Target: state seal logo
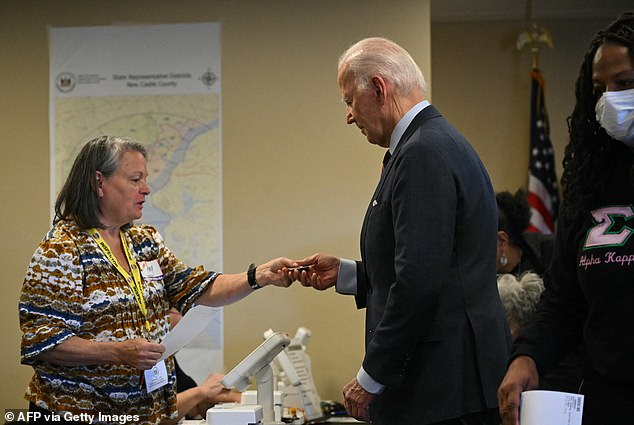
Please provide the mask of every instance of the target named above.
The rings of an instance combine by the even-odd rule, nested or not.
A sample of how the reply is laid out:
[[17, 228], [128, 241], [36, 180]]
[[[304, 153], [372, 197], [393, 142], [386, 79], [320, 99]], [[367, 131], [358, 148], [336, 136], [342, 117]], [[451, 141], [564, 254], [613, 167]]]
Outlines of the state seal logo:
[[55, 83], [58, 90], [63, 93], [67, 93], [73, 90], [76, 84], [76, 79], [75, 75], [69, 72], [64, 72], [57, 75]]

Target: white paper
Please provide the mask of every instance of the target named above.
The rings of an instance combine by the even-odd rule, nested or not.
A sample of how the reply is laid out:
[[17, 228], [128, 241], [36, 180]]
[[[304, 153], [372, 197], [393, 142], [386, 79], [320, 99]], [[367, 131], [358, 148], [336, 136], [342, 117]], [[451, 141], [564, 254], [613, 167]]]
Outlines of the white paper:
[[51, 97], [118, 96], [186, 94], [220, 92], [220, 23], [190, 23], [185, 24], [135, 25], [51, 28], [49, 32], [51, 51], [50, 65]]
[[217, 308], [214, 315], [213, 319], [197, 337], [177, 352], [174, 356], [182, 370], [193, 379], [199, 385], [203, 383], [211, 372], [215, 372], [219, 373], [225, 370], [224, 363], [223, 348], [223, 308]]
[[582, 419], [584, 395], [553, 391], [535, 390], [533, 391], [526, 391], [521, 394], [520, 409], [520, 425], [581, 425]]
[[166, 348], [160, 360], [163, 360], [175, 353], [191, 341], [202, 332], [205, 327], [212, 321], [217, 312], [218, 308], [198, 305], [188, 311], [179, 322], [164, 338], [160, 343]]

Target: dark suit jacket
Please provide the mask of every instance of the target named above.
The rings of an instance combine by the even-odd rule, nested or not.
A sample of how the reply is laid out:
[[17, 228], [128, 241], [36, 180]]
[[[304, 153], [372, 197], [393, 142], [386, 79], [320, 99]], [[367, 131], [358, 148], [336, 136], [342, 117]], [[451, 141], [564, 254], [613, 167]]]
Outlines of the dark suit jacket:
[[370, 203], [363, 224], [361, 238], [362, 261], [357, 263], [357, 307], [366, 307], [366, 351], [363, 366], [370, 376], [387, 387], [370, 406], [371, 419], [378, 424], [426, 424], [458, 417], [497, 406], [496, 390], [505, 372], [510, 342], [510, 335], [496, 286], [497, 205], [488, 175], [473, 147], [430, 105], [418, 114], [406, 131], [387, 165]]

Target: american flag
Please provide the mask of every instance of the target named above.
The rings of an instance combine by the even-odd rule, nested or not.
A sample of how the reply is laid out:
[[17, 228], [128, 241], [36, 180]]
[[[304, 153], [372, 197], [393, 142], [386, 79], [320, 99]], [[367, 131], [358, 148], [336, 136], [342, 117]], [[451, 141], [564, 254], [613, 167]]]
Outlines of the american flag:
[[540, 72], [535, 68], [530, 74], [532, 82], [531, 87], [531, 109], [529, 175], [528, 190], [528, 200], [531, 207], [531, 220], [528, 230], [549, 234], [554, 233], [559, 204], [559, 197], [553, 149], [549, 134], [549, 127], [544, 98], [544, 81]]

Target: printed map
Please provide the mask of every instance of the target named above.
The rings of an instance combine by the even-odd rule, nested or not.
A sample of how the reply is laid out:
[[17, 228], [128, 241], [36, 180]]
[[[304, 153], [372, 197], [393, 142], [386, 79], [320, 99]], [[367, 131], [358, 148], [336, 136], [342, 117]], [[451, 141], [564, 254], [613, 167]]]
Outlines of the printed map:
[[157, 227], [167, 244], [177, 257], [191, 266], [203, 265], [210, 270], [222, 271], [221, 246], [221, 156], [219, 126], [219, 94], [204, 94], [104, 97], [78, 97], [56, 98], [55, 106], [54, 193], [59, 191], [77, 154], [85, 142], [101, 135], [114, 135], [131, 138], [147, 146], [149, 182], [152, 191], [144, 207], [142, 222]]

